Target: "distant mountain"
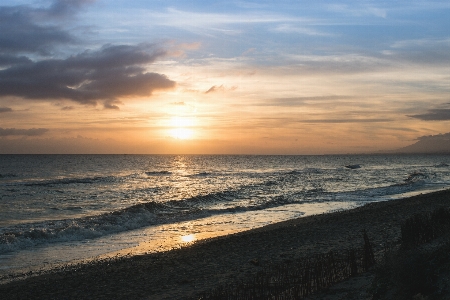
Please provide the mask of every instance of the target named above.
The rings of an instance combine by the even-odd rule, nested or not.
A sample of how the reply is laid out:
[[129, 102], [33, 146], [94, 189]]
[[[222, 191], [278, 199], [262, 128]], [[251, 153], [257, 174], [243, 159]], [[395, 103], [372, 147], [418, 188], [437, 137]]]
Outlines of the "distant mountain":
[[409, 146], [398, 149], [393, 152], [398, 153], [446, 153], [450, 154], [450, 133], [443, 134], [426, 136], [419, 137], [417, 142]]

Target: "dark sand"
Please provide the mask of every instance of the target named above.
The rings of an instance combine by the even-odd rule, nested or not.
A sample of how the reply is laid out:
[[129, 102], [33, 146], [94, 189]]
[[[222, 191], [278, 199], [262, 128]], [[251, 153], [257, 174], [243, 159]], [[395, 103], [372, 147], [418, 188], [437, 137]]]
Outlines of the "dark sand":
[[0, 285], [0, 299], [181, 299], [223, 284], [247, 278], [265, 266], [279, 263], [333, 250], [339, 250], [363, 246], [362, 231], [366, 229], [375, 251], [381, 251], [384, 242], [399, 240], [401, 222], [416, 213], [434, 210], [439, 207], [450, 207], [450, 190], [446, 190], [404, 199], [369, 204], [352, 210], [306, 217], [275, 224], [245, 232], [200, 242], [191, 246], [162, 253], [158, 253], [106, 261], [101, 261], [79, 266], [65, 271], [56, 271], [41, 275]]

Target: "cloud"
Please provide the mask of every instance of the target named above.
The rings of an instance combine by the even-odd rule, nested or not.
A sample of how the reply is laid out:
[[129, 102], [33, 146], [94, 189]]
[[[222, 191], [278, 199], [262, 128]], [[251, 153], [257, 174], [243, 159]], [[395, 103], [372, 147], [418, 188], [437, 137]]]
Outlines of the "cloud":
[[309, 104], [325, 103], [332, 102], [340, 100], [350, 100], [355, 98], [354, 96], [344, 95], [330, 95], [326, 96], [322, 96], [296, 97], [276, 98], [264, 100], [254, 105], [261, 106], [272, 106], [283, 107], [281, 106], [288, 107], [303, 106]]
[[8, 107], [0, 107], [0, 113], [10, 112], [14, 111], [10, 108]]
[[1, 67], [10, 66], [16, 64], [21, 64], [33, 62], [30, 59], [24, 56], [18, 56], [10, 55], [0, 54], [0, 65]]
[[386, 9], [370, 6], [364, 4], [358, 5], [337, 4], [333, 4], [328, 6], [329, 10], [340, 13], [346, 14], [348, 15], [361, 17], [362, 16], [373, 16], [382, 18], [386, 18], [387, 17], [387, 13]]
[[240, 9], [233, 13], [221, 13], [201, 12], [185, 11], [172, 8], [168, 8], [166, 12], [156, 12], [148, 11], [145, 15], [145, 19], [151, 19], [154, 26], [167, 26], [181, 29], [184, 31], [190, 31], [197, 34], [205, 34], [209, 36], [212, 33], [218, 32], [229, 35], [239, 34], [243, 32], [246, 25], [265, 24], [271, 24], [283, 22], [311, 22], [316, 20], [305, 18], [288, 16], [274, 12], [256, 11], [248, 11]]
[[87, 51], [70, 57], [66, 59], [48, 59], [14, 66], [0, 71], [0, 96], [15, 96], [27, 99], [57, 100], [68, 99], [83, 104], [97, 105], [97, 101], [103, 101], [106, 108], [118, 108], [110, 104], [121, 97], [150, 96], [154, 90], [174, 88], [175, 83], [162, 74], [147, 72], [145, 66], [153, 62], [158, 58], [167, 54], [153, 45], [147, 44], [133, 45], [107, 45], [97, 51]]
[[87, 4], [89, 4], [95, 2], [95, 0], [57, 0], [52, 3], [48, 10], [48, 13], [50, 16], [59, 17], [71, 16], [78, 12], [81, 8]]
[[414, 115], [409, 115], [409, 117], [410, 117], [426, 121], [446, 121], [450, 120], [450, 109], [429, 109], [427, 113]]
[[303, 27], [294, 26], [290, 24], [280, 24], [273, 29], [273, 31], [277, 32], [286, 33], [294, 33], [303, 35], [316, 36], [331, 36], [331, 34], [319, 31], [310, 27], [303, 26]]
[[322, 74], [326, 73], [333, 74], [341, 74], [362, 73], [371, 72], [388, 69], [393, 67], [393, 61], [391, 57], [385, 57], [377, 55], [369, 55], [366, 53], [350, 53], [346, 54], [337, 54], [321, 55], [311, 54], [307, 55], [301, 54], [284, 54], [284, 60], [286, 64], [290, 64], [295, 72], [306, 72], [309, 74]]
[[[63, 29], [66, 21], [74, 16], [84, 6], [94, 1], [92, 0], [53, 0], [48, 7], [33, 7], [24, 5], [18, 6], [0, 7], [0, 96], [12, 96], [26, 99], [57, 100], [67, 99], [83, 104], [96, 105], [100, 100], [106, 109], [118, 109], [119, 98], [149, 96], [156, 90], [173, 88], [176, 84], [164, 75], [147, 71], [147, 66], [158, 58], [168, 55], [167, 51], [160, 50], [154, 45], [147, 44], [131, 45], [104, 45], [101, 49], [81, 52], [64, 59], [53, 58], [39, 59], [39, 57], [48, 57], [60, 46], [64, 46], [82, 42]], [[198, 47], [198, 45], [183, 44], [182, 47]], [[34, 60], [24, 56], [29, 54]]]
[[235, 24], [270, 23], [288, 21], [296, 21], [305, 20], [307, 19], [288, 17], [282, 15], [271, 13], [260, 12], [248, 13], [237, 13], [233, 14], [217, 13], [190, 12], [169, 8], [166, 13], [149, 13], [154, 18], [156, 22], [162, 25], [188, 27], [201, 27], [206, 28], [213, 26], [228, 24]]
[[344, 123], [381, 123], [393, 121], [392, 119], [384, 118], [379, 118], [369, 119], [371, 118], [363, 119], [365, 118], [357, 119], [353, 119], [349, 118], [347, 119], [333, 119], [329, 118], [331, 119], [318, 119], [304, 120], [300, 120], [297, 122], [304, 123], [313, 123], [311, 124], [318, 123], [325, 123], [323, 124], [330, 123], [337, 123], [335, 124]]
[[206, 91], [205, 94], [212, 93], [218, 91], [219, 89], [223, 89], [223, 85], [219, 86], [213, 85], [215, 86], [213, 86]]
[[48, 55], [53, 46], [62, 44], [73, 43], [77, 40], [71, 35], [57, 26], [53, 25], [40, 25], [36, 20], [36, 15], [42, 15], [43, 11], [37, 9], [33, 9], [25, 6], [16, 6], [12, 7], [0, 7], [0, 52], [12, 54], [25, 52], [34, 53], [38, 53], [42, 55]]
[[242, 53], [241, 56], [245, 56], [250, 55], [256, 52], [256, 48], [251, 48], [247, 50]]
[[0, 128], [0, 135], [1, 137], [10, 136], [38, 136], [42, 135], [48, 131], [50, 131], [48, 129], [44, 128], [21, 129], [11, 128]]
[[409, 63], [445, 66], [449, 66], [448, 62], [450, 61], [450, 41], [449, 37], [444, 39], [428, 39], [406, 40], [398, 41], [392, 44], [389, 50], [385, 50], [386, 57], [390, 57], [394, 60], [408, 61]]
[[119, 107], [117, 105], [107, 102], [104, 104], [104, 106], [106, 109], [119, 110]]
[[224, 92], [228, 90], [233, 91], [237, 89], [237, 86], [233, 86], [229, 88], [227, 88], [222, 85], [219, 86], [215, 85], [214, 85], [205, 92], [205, 94], [207, 94], [215, 92]]

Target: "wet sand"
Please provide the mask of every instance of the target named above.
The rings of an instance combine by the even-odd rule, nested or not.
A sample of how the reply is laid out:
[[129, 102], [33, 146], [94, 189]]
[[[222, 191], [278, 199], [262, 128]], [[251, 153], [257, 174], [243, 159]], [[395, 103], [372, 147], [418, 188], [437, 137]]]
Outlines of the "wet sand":
[[0, 285], [0, 294], [3, 299], [183, 299], [220, 285], [246, 279], [268, 265], [280, 263], [334, 250], [338, 251], [363, 245], [362, 233], [365, 229], [376, 251], [381, 251], [385, 242], [397, 241], [400, 236], [400, 224], [413, 214], [450, 206], [450, 189], [403, 199], [369, 204], [352, 210], [306, 217], [270, 225], [253, 230], [197, 242], [193, 245], [165, 252], [93, 262], [64, 270], [56, 270], [52, 272]]

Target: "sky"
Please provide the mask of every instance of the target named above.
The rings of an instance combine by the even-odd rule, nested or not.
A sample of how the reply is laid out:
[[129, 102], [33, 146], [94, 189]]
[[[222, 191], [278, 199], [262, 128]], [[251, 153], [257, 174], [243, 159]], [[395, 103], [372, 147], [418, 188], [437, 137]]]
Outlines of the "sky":
[[23, 1], [2, 0], [0, 7], [0, 153], [104, 153], [179, 154], [321, 154], [370, 153], [401, 148], [419, 142], [450, 137], [450, 2], [421, 0], [395, 1], [184, 1], [49, 0]]

